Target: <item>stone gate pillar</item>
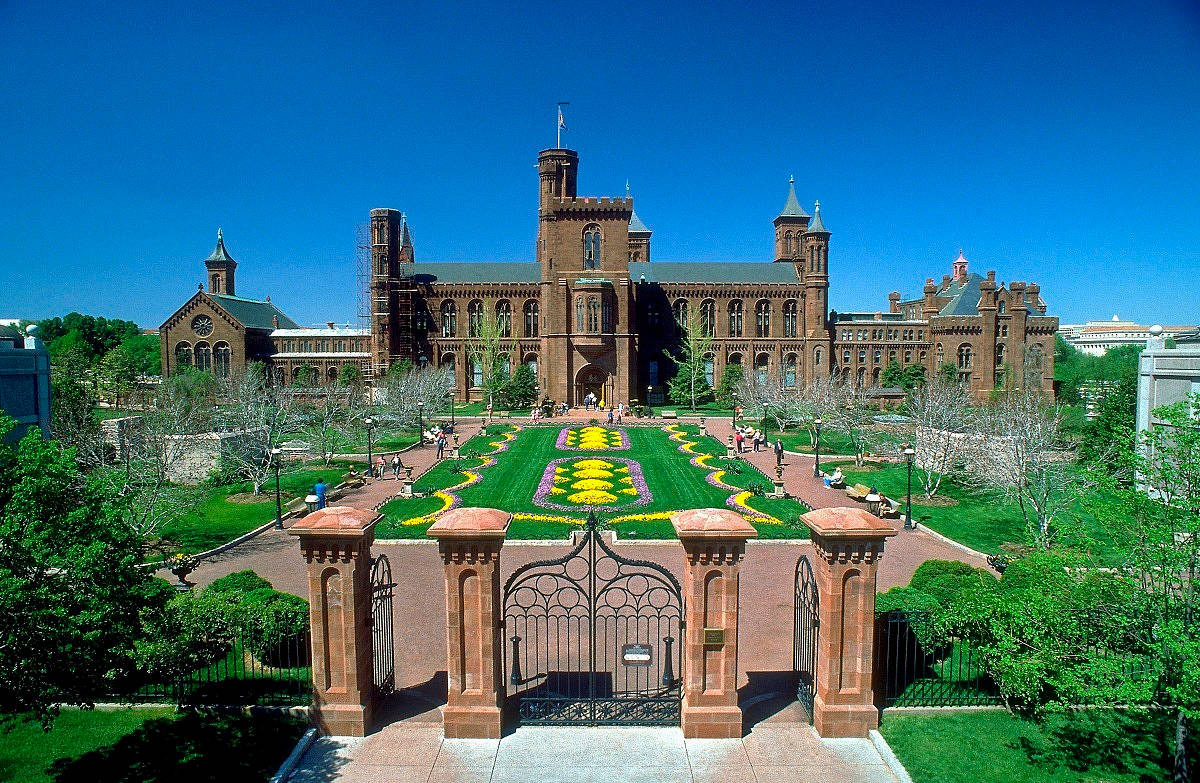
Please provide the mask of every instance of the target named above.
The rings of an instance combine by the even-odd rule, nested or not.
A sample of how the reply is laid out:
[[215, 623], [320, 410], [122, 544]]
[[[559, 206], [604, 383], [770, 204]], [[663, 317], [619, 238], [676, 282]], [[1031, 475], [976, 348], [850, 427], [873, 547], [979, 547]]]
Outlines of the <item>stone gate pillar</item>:
[[758, 536], [757, 532], [741, 515], [725, 509], [695, 509], [673, 513], [671, 520], [686, 554], [683, 590], [686, 610], [683, 646], [683, 684], [682, 727], [685, 738], [740, 738], [742, 734], [742, 714], [737, 701], [737, 667], [739, 588], [739, 571], [747, 540]]
[[827, 508], [810, 512], [800, 517], [811, 530], [815, 552], [814, 575], [819, 593], [819, 625], [813, 715], [814, 728], [822, 737], [867, 737], [870, 730], [878, 727], [878, 711], [874, 703], [872, 684], [874, 646], [876, 575], [886, 538], [897, 532], [886, 522], [862, 509], [854, 508]]
[[373, 655], [371, 621], [371, 549], [375, 525], [382, 515], [377, 512], [347, 507], [329, 507], [302, 518], [288, 530], [298, 537], [308, 571], [310, 610], [314, 723], [323, 734], [364, 737], [371, 724], [373, 708]]
[[505, 690], [503, 668], [504, 652], [502, 628], [503, 614], [500, 577], [500, 553], [512, 515], [506, 512], [487, 508], [459, 508], [444, 514], [427, 530], [427, 535], [437, 539], [445, 571], [448, 689], [446, 706], [443, 710], [444, 736], [448, 738], [500, 738], [502, 725], [502, 707]]

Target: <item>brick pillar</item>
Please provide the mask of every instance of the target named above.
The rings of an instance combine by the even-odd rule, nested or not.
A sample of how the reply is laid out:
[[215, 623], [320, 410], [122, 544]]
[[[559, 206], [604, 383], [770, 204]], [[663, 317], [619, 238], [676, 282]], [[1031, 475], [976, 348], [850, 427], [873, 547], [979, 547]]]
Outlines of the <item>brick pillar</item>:
[[886, 538], [897, 533], [888, 523], [860, 508], [826, 508], [810, 512], [800, 517], [811, 530], [815, 553], [814, 574], [819, 594], [819, 631], [813, 721], [818, 734], [824, 737], [867, 737], [870, 730], [878, 727], [878, 711], [874, 703], [872, 684], [874, 645], [876, 574]]
[[377, 512], [347, 507], [329, 507], [308, 515], [294, 524], [288, 531], [298, 537], [308, 570], [314, 699], [314, 723], [324, 734], [340, 736], [364, 736], [371, 725], [373, 709], [373, 644], [371, 626], [371, 545], [374, 539], [374, 526], [382, 515]]
[[742, 734], [742, 715], [737, 700], [737, 661], [739, 590], [739, 571], [747, 540], [758, 536], [756, 530], [740, 515], [725, 509], [695, 509], [673, 513], [671, 521], [686, 553], [683, 588], [686, 611], [683, 653], [683, 682], [682, 727], [685, 738], [740, 738]]
[[444, 736], [448, 738], [499, 738], [502, 726], [501, 711], [504, 692], [501, 584], [500, 579], [500, 552], [512, 515], [498, 510], [485, 508], [459, 508], [444, 514], [427, 530], [427, 535], [437, 539], [445, 571], [448, 691], [447, 704], [443, 711]]

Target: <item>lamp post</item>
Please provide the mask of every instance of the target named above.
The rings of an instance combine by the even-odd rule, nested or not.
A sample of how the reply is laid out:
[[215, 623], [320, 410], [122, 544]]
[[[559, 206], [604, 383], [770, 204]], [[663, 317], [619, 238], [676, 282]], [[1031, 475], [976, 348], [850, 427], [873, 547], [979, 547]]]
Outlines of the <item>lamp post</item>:
[[375, 423], [374, 419], [369, 417], [364, 420], [367, 435], [368, 455], [366, 476], [363, 481], [368, 481], [373, 474], [372, 433], [372, 429]]
[[453, 431], [455, 424], [455, 407], [453, 393], [448, 393], [447, 398], [448, 396], [449, 401], [451, 416], [451, 430]]
[[279, 468], [279, 463], [282, 451], [279, 447], [273, 447], [270, 452], [273, 463], [275, 483], [276, 514], [275, 529], [282, 529], [282, 513], [280, 483]]
[[906, 446], [903, 452], [906, 459], [907, 467], [907, 491], [906, 510], [904, 528], [910, 530], [916, 528], [912, 521], [911, 500], [911, 482], [913, 463], [915, 454], [915, 450], [910, 446]]
[[423, 445], [423, 402], [418, 402], [418, 414], [419, 418], [418, 427], [418, 446]]
[[820, 469], [820, 438], [821, 420], [818, 416], [814, 421], [815, 431], [814, 447], [815, 451], [815, 457], [813, 474], [814, 478], [819, 478], [821, 474]]
[[651, 402], [650, 398], [653, 390], [653, 385], [648, 385], [647, 388], [646, 404], [646, 408], [648, 416], [650, 416], [650, 408]]

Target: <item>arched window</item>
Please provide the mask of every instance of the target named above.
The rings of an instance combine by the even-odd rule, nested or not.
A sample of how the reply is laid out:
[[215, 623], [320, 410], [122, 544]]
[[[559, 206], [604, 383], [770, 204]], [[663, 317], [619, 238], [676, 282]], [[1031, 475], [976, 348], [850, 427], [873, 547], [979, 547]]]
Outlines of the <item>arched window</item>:
[[443, 354], [440, 361], [440, 365], [444, 370], [448, 371], [454, 385], [457, 386], [456, 365], [456, 360], [454, 354]]
[[813, 367], [819, 367], [822, 365], [823, 353], [822, 349], [819, 346], [814, 349], [813, 362]]
[[599, 226], [592, 224], [585, 229], [583, 237], [584, 259], [584, 269], [596, 269], [600, 268], [602, 236]]
[[872, 386], [878, 387], [880, 385], [881, 373], [881, 369], [877, 367], [872, 371]]
[[1002, 343], [996, 345], [996, 364], [999, 365], [1003, 364], [1006, 358], [1005, 353], [1006, 346]]
[[881, 360], [881, 350], [875, 350], [872, 355], [873, 363], [879, 364]]
[[211, 370], [211, 349], [208, 343], [204, 342], [196, 343], [195, 350], [195, 364], [196, 368], [203, 371], [207, 371]]
[[843, 350], [842, 361], [843, 364], [846, 365], [850, 364], [851, 360], [851, 351], [847, 349], [848, 350]]
[[457, 321], [456, 306], [454, 302], [449, 300], [443, 302], [441, 306], [441, 336], [445, 338], [456, 337]]
[[957, 353], [957, 367], [961, 370], [971, 368], [972, 358], [972, 350], [970, 344], [963, 344], [959, 346]]
[[768, 380], [769, 362], [769, 356], [764, 353], [757, 355], [755, 359], [755, 373], [758, 383], [765, 386]]
[[478, 300], [473, 300], [468, 304], [469, 337], [479, 337], [482, 328], [484, 307], [482, 302]]
[[796, 300], [788, 300], [784, 303], [783, 312], [783, 317], [784, 337], [789, 338], [794, 338], [798, 336], [798, 305]]
[[1037, 380], [1040, 384], [1043, 368], [1044, 352], [1041, 344], [1032, 344], [1027, 351], [1026, 359], [1025, 376], [1028, 381]]
[[472, 379], [472, 386], [475, 388], [481, 388], [483, 385], [483, 370], [482, 363], [476, 359], [471, 363]]
[[998, 303], [998, 314], [1003, 316], [1006, 312], [1006, 303], [1002, 298]]
[[223, 378], [229, 378], [231, 362], [231, 349], [228, 343], [223, 341], [215, 344], [214, 349], [214, 367], [216, 375]]
[[714, 358], [711, 354], [704, 357], [704, 369], [705, 379], [710, 388], [715, 385], [715, 367]]
[[936, 361], [939, 368], [945, 363], [945, 354], [943, 345], [939, 342], [936, 346]]
[[210, 288], [212, 292], [218, 294], [223, 293], [221, 289], [221, 278], [219, 274], [212, 274], [211, 279]]
[[613, 323], [611, 302], [608, 297], [602, 297], [601, 301], [602, 319], [602, 331], [605, 333], [611, 333], [613, 330]]
[[787, 231], [784, 236], [784, 252], [789, 256], [793, 254], [793, 234], [791, 231]]
[[681, 331], [686, 331], [688, 324], [688, 302], [684, 299], [680, 299], [675, 302], [672, 309], [674, 319]]
[[336, 384], [338, 376], [338, 368], [332, 365], [327, 368], [326, 375], [327, 384], [332, 385]]
[[539, 306], [537, 301], [533, 300], [528, 300], [524, 306], [524, 311], [525, 337], [537, 337], [539, 333]]
[[888, 359], [889, 363], [895, 362], [897, 359], [897, 351], [891, 349], [888, 354]]
[[510, 356], [506, 353], [502, 353], [499, 357], [501, 377], [503, 379], [511, 376], [512, 364]]
[[512, 336], [512, 314], [511, 303], [506, 300], [501, 300], [497, 305], [497, 314], [499, 331], [501, 337], [508, 338]]
[[193, 354], [191, 346], [188, 342], [179, 342], [175, 348], [175, 361], [177, 369], [193, 366]]
[[904, 350], [904, 362], [906, 366], [912, 362], [912, 350]]
[[591, 333], [595, 333], [599, 331], [600, 325], [600, 310], [599, 299], [595, 296], [589, 296], [587, 300], [587, 331]]
[[702, 302], [700, 315], [701, 325], [701, 332], [705, 337], [715, 337], [715, 303], [712, 299], [707, 299]]
[[735, 300], [729, 303], [729, 336], [739, 338], [743, 336], [743, 303], [739, 300]]
[[793, 352], [785, 356], [784, 362], [783, 385], [787, 388], [795, 388], [797, 380], [797, 356]]
[[742, 354], [734, 352], [736, 353], [730, 353], [726, 361], [726, 365], [741, 365], [742, 361]]
[[762, 300], [757, 303], [756, 310], [756, 336], [760, 338], [770, 337], [770, 302], [766, 300]]
[[585, 331], [585, 311], [586, 305], [585, 298], [581, 296], [576, 299], [576, 332], [581, 333]]
[[530, 353], [525, 356], [523, 363], [528, 366], [529, 366], [535, 378], [537, 377], [537, 371], [538, 367], [537, 354]]
[[865, 385], [866, 381], [866, 367], [859, 367], [857, 371], [856, 382], [857, 387], [861, 388]]

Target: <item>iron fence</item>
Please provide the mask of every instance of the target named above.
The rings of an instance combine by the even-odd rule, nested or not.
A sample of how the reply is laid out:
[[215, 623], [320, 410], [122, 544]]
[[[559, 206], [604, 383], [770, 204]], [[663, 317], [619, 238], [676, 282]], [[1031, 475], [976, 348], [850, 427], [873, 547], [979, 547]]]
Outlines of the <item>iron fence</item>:
[[312, 703], [311, 640], [307, 633], [264, 643], [255, 628], [239, 628], [229, 643], [218, 648], [218, 656], [208, 663], [179, 676], [157, 677], [139, 672], [114, 684], [111, 700], [124, 703], [172, 703], [181, 705], [276, 706], [304, 706]]

